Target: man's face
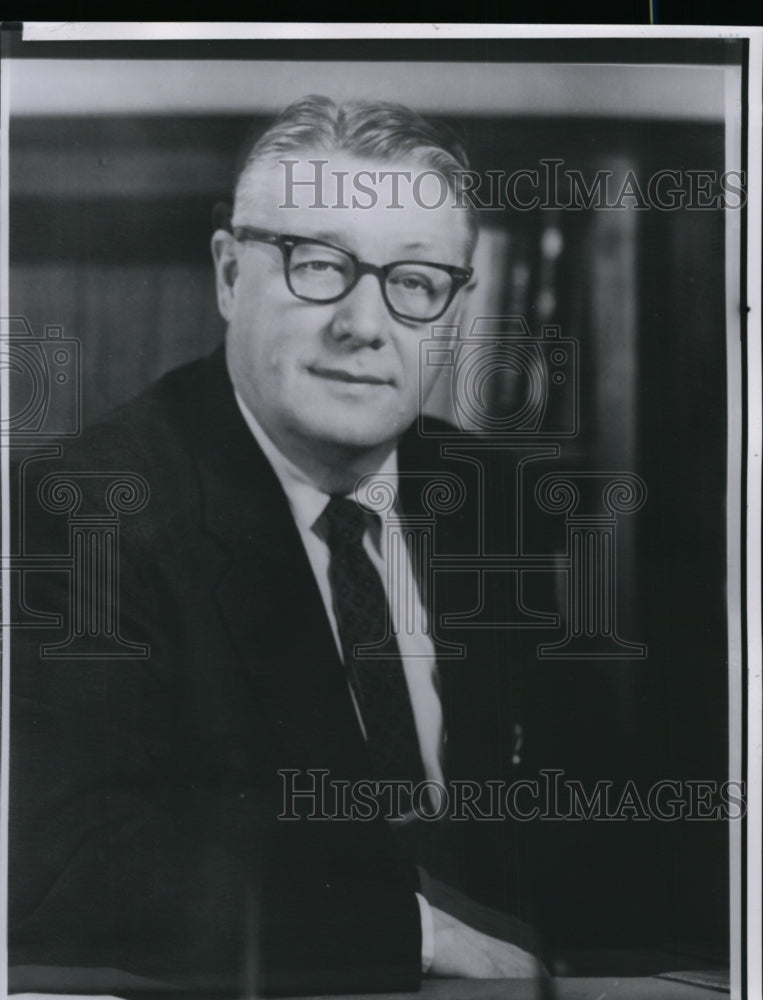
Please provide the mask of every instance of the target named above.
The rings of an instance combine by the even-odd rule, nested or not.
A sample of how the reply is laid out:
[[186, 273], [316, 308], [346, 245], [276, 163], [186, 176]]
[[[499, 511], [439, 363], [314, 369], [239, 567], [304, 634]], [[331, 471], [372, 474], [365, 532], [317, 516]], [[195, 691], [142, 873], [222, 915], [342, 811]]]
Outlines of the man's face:
[[[234, 386], [269, 436], [288, 455], [382, 452], [389, 449], [414, 420], [436, 377], [436, 368], [419, 372], [419, 343], [430, 335], [430, 323], [396, 319], [386, 307], [376, 275], [364, 275], [348, 296], [334, 303], [306, 302], [294, 296], [285, 283], [281, 250], [267, 243], [237, 243], [231, 235], [218, 230], [213, 240], [220, 312], [228, 322], [228, 362]], [[287, 202], [284, 167], [279, 163], [258, 165], [248, 175], [237, 199], [233, 226], [247, 226], [282, 234], [320, 239], [349, 251], [361, 260], [378, 266], [406, 259], [467, 267], [470, 239], [465, 210], [453, 208], [451, 197], [437, 210], [424, 207], [437, 201], [437, 192], [423, 186], [416, 200], [411, 184], [401, 180], [398, 201], [402, 208], [390, 208], [389, 186], [378, 185], [379, 201], [371, 208], [333, 206], [352, 203], [351, 179], [357, 171], [424, 170], [416, 165], [309, 151], [288, 156], [299, 161], [293, 172], [294, 181], [314, 177], [309, 159], [328, 159], [323, 175], [323, 208], [311, 207], [316, 200], [314, 188], [295, 184], [288, 194], [296, 208], [278, 207]], [[462, 290], [437, 323], [455, 323], [463, 296]], [[337, 191], [336, 172], [345, 172], [344, 193]]]

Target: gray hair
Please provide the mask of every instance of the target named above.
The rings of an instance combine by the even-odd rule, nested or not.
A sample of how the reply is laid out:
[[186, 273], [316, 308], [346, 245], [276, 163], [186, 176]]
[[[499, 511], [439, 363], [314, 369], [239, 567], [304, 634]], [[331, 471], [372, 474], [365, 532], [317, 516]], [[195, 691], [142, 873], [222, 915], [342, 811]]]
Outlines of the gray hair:
[[238, 160], [234, 199], [238, 198], [249, 173], [259, 162], [275, 160], [279, 156], [309, 149], [322, 152], [343, 151], [359, 156], [369, 156], [388, 161], [408, 157], [443, 176], [459, 203], [468, 209], [467, 218], [474, 245], [479, 223], [478, 213], [470, 199], [459, 199], [464, 177], [469, 171], [469, 162], [465, 149], [454, 132], [445, 124], [429, 120], [404, 105], [388, 102], [352, 101], [338, 105], [327, 96], [309, 95], [289, 105], [257, 139], [250, 138]]

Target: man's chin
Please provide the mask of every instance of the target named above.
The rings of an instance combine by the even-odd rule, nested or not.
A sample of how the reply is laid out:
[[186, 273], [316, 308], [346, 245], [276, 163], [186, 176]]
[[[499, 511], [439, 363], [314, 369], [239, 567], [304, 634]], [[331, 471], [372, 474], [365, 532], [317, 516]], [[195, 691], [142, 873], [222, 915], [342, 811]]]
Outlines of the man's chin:
[[389, 435], [380, 434], [378, 428], [373, 430], [360, 427], [350, 428], [346, 427], [333, 433], [329, 432], [312, 436], [317, 452], [323, 448], [330, 449], [350, 455], [356, 454], [361, 455], [381, 450], [391, 451], [396, 442], [396, 435]]
[[406, 427], [391, 426], [388, 422], [384, 422], [377, 414], [362, 416], [357, 413], [344, 413], [340, 416], [328, 419], [322, 414], [302, 427], [302, 434], [305, 442], [313, 449], [316, 456], [323, 454], [343, 454], [350, 457], [391, 451]]

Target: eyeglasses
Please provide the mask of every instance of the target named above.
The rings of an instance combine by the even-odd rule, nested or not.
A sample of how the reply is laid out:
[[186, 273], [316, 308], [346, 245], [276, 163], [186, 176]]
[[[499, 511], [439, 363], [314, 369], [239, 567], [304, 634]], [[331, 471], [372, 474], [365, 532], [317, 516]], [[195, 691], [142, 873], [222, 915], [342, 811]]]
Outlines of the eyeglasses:
[[240, 243], [258, 242], [274, 245], [281, 251], [286, 283], [293, 296], [305, 301], [326, 304], [339, 301], [348, 295], [364, 275], [372, 274], [378, 279], [383, 299], [390, 313], [397, 318], [421, 323], [434, 321], [442, 316], [458, 292], [472, 277], [473, 269], [415, 260], [398, 261], [382, 266], [376, 266], [362, 261], [346, 250], [316, 239], [276, 233], [246, 226], [233, 228], [233, 236]]

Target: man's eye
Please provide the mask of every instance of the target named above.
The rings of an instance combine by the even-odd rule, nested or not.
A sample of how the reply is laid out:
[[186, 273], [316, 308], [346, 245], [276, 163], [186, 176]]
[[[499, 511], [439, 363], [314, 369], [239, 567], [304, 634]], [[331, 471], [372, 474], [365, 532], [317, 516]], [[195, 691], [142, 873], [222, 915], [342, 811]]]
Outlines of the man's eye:
[[303, 253], [292, 256], [291, 266], [293, 271], [297, 271], [303, 274], [318, 277], [338, 274], [346, 275], [349, 268], [349, 262], [333, 255], [321, 253], [309, 256]]
[[299, 269], [315, 272], [324, 272], [334, 270], [342, 270], [341, 263], [333, 261], [317, 259], [305, 260], [295, 263]]
[[390, 279], [390, 283], [407, 292], [426, 294], [431, 295], [434, 291], [433, 283], [426, 275], [410, 273], [412, 274], [398, 275]]

